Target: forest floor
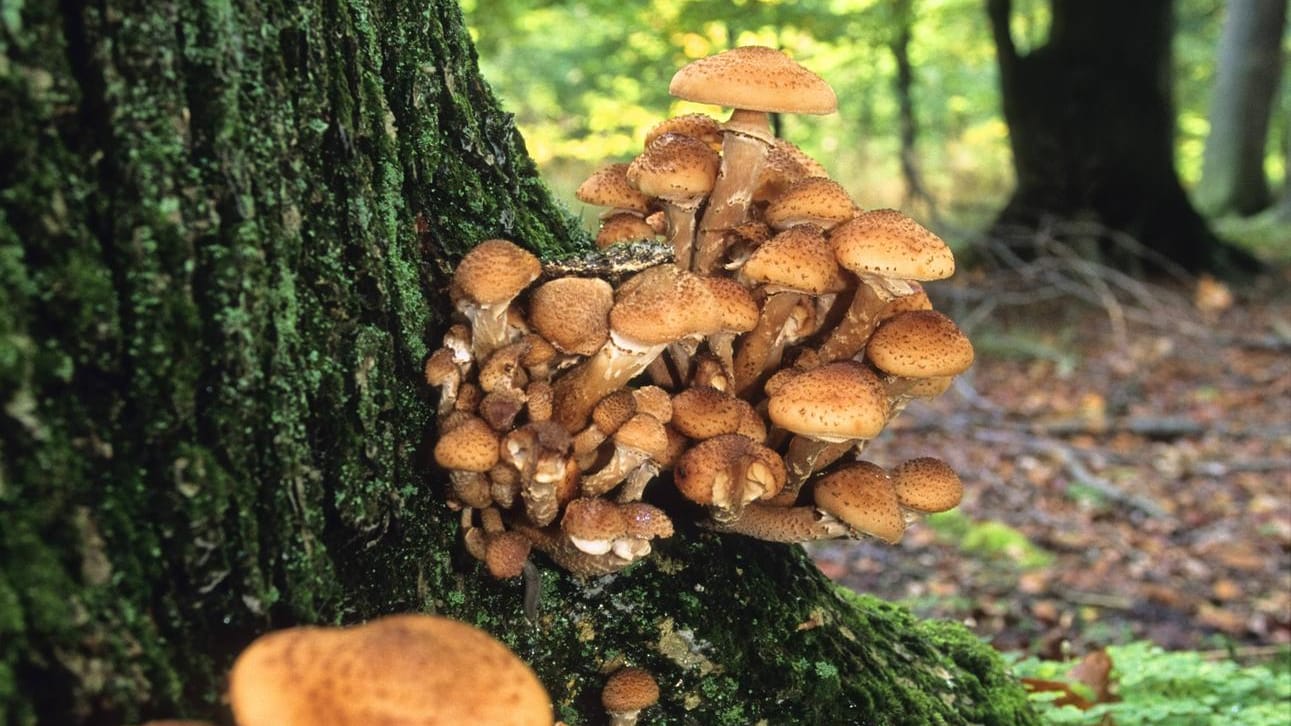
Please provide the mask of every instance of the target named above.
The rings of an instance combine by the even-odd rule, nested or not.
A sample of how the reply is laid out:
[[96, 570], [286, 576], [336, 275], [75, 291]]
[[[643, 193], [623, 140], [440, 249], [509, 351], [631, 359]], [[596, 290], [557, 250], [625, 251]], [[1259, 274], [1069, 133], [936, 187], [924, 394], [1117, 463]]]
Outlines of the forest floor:
[[944, 305], [932, 288], [934, 301], [970, 331], [979, 361], [952, 390], [930, 403], [916, 402], [866, 449], [864, 457], [888, 467], [915, 456], [938, 456], [952, 465], [966, 483], [965, 499], [958, 509], [913, 526], [896, 548], [868, 541], [821, 543], [810, 548], [822, 572], [853, 589], [905, 603], [922, 616], [959, 620], [1002, 649], [1050, 657], [1078, 656], [1100, 646], [1147, 638], [1169, 649], [1234, 649], [1255, 655], [1291, 643], [1291, 292], [1291, 271], [1280, 271], [1236, 292], [1209, 280], [1165, 287], [1116, 282], [1081, 300], [1067, 296], [1030, 301], [1016, 295], [1007, 309], [965, 290], [1006, 289], [1013, 283], [971, 273]]

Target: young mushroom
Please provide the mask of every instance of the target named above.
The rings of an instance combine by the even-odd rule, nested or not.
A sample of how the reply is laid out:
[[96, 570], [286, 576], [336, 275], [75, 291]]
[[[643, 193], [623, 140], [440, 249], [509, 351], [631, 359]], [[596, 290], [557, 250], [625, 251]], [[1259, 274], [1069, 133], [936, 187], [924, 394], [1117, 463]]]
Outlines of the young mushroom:
[[725, 434], [704, 440], [685, 452], [674, 467], [674, 482], [679, 492], [689, 500], [708, 508], [712, 519], [720, 525], [739, 518], [746, 505], [758, 499], [768, 499], [778, 494], [785, 484], [785, 470], [783, 462], [776, 452], [739, 434]]
[[668, 240], [674, 247], [676, 265], [685, 270], [690, 269], [696, 221], [696, 212], [713, 186], [720, 163], [719, 155], [702, 141], [685, 135], [669, 133], [658, 137], [647, 146], [644, 152], [631, 162], [626, 173], [628, 182], [645, 195], [659, 199], [664, 207], [668, 226]]
[[510, 342], [514, 328], [508, 323], [508, 313], [511, 301], [542, 273], [541, 264], [535, 256], [506, 240], [492, 239], [480, 243], [461, 260], [454, 273], [451, 289], [456, 308], [470, 320], [472, 353], [476, 360], [485, 360], [492, 351]]
[[304, 626], [271, 632], [256, 639], [237, 658], [229, 675], [228, 700], [237, 726], [370, 726], [374, 724], [494, 724], [498, 726], [553, 726], [554, 716], [550, 699], [532, 669], [492, 636], [470, 625], [438, 616], [412, 614], [387, 616], [362, 625], [342, 628]]
[[659, 700], [660, 692], [657, 682], [650, 672], [640, 668], [624, 667], [614, 672], [607, 680], [603, 688], [601, 696], [602, 704], [610, 718], [610, 726], [635, 726], [638, 720], [640, 711], [654, 705]]
[[720, 264], [726, 230], [745, 221], [764, 161], [774, 137], [769, 122], [769, 113], [794, 113], [827, 114], [837, 111], [837, 99], [832, 89], [818, 76], [795, 62], [778, 50], [760, 46], [743, 46], [694, 61], [678, 70], [670, 83], [669, 94], [687, 100], [733, 108], [731, 117], [724, 126], [721, 168], [701, 220], [695, 253], [694, 270], [703, 273], [712, 273]]
[[890, 544], [896, 544], [903, 535], [906, 523], [892, 480], [882, 468], [869, 462], [860, 461], [832, 472], [813, 482], [813, 496], [816, 507], [845, 524], [855, 533], [872, 536]]

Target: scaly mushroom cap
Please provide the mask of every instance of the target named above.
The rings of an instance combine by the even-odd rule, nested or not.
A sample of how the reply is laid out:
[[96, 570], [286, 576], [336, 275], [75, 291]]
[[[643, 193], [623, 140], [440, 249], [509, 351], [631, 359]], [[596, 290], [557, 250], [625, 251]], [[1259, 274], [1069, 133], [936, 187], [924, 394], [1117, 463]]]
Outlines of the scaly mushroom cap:
[[720, 165], [720, 156], [704, 142], [686, 135], [671, 133], [662, 135], [650, 143], [642, 154], [635, 158], [626, 171], [626, 177], [629, 183], [645, 195], [673, 202], [695, 199], [711, 191]]
[[674, 467], [674, 481], [679, 491], [688, 499], [701, 505], [738, 510], [744, 502], [740, 501], [745, 495], [747, 480], [737, 480], [736, 474], [742, 466], [747, 471], [746, 479], [752, 479], [759, 492], [758, 498], [771, 498], [783, 488], [787, 475], [782, 458], [772, 450], [738, 434], [724, 434], [702, 441], [685, 452]]
[[747, 402], [731, 394], [706, 386], [695, 386], [682, 391], [673, 397], [673, 416], [672, 425], [681, 433], [693, 439], [702, 440], [725, 434], [736, 433], [745, 414], [744, 408], [750, 406]]
[[638, 413], [620, 426], [612, 436], [617, 447], [634, 449], [643, 452], [652, 460], [661, 461], [666, 455], [668, 443], [667, 436], [662, 424], [653, 415]]
[[740, 109], [778, 113], [830, 114], [837, 110], [837, 97], [825, 81], [778, 50], [760, 46], [743, 46], [691, 62], [677, 71], [670, 82], [669, 94], [682, 99]]
[[468, 414], [460, 423], [454, 422], [453, 428], [442, 430], [434, 449], [435, 460], [441, 467], [451, 470], [478, 472], [486, 472], [499, 462], [499, 440], [497, 435], [485, 420]]
[[741, 268], [741, 276], [776, 290], [789, 290], [811, 294], [821, 294], [838, 288], [841, 281], [839, 266], [819, 227], [812, 225], [799, 225], [779, 233], [756, 249]]
[[630, 536], [645, 539], [672, 537], [674, 531], [673, 524], [665, 512], [657, 507], [643, 502], [628, 502], [620, 505], [620, 511], [626, 524], [626, 533]]
[[765, 220], [771, 227], [781, 230], [800, 224], [815, 224], [826, 230], [854, 217], [860, 212], [844, 188], [839, 184], [827, 178], [809, 177], [795, 182], [769, 204], [765, 212]]
[[[607, 499], [596, 497], [584, 497], [574, 499], [567, 504], [561, 522], [561, 529], [580, 550], [593, 554], [603, 554], [610, 550], [612, 539], [626, 535], [627, 523], [619, 505]], [[603, 543], [603, 547], [597, 546], [596, 543]]]
[[748, 289], [733, 279], [725, 277], [701, 276], [700, 278], [708, 287], [719, 305], [722, 318], [721, 330], [733, 332], [747, 332], [756, 326], [759, 315], [759, 308]]
[[465, 255], [455, 270], [453, 280], [454, 286], [472, 303], [484, 306], [505, 305], [542, 273], [541, 264], [537, 257], [507, 240], [491, 239], [482, 242]]
[[659, 233], [641, 217], [636, 214], [628, 213], [619, 213], [610, 216], [603, 220], [595, 238], [595, 243], [598, 248], [603, 249], [615, 243], [655, 239]]
[[552, 280], [538, 287], [531, 296], [529, 322], [538, 333], [562, 352], [586, 356], [594, 355], [609, 338], [609, 312], [613, 304], [613, 289], [609, 283], [599, 278], [564, 277]]
[[647, 414], [653, 417], [661, 423], [666, 423], [671, 420], [673, 413], [671, 397], [667, 391], [658, 386], [649, 385], [631, 390], [636, 412]]
[[886, 303], [878, 316], [879, 321], [885, 320], [901, 312], [919, 310], [933, 310], [933, 305], [925, 290], [920, 284], [911, 282], [911, 286], [915, 289], [912, 293], [894, 298]]
[[596, 206], [635, 211], [644, 214], [650, 209], [650, 199], [628, 183], [626, 176], [628, 163], [615, 163], [600, 167], [577, 188], [575, 196], [579, 201]]
[[963, 485], [959, 477], [944, 461], [931, 457], [920, 457], [903, 462], [892, 471], [891, 475], [900, 504], [910, 509], [927, 513], [934, 513], [946, 511], [958, 505], [962, 499]]
[[448, 348], [443, 347], [434, 351], [426, 360], [424, 366], [424, 374], [427, 384], [436, 387], [442, 386], [450, 381], [460, 381], [460, 371], [455, 360], [455, 352]]
[[935, 310], [917, 310], [898, 313], [881, 324], [874, 332], [866, 346], [866, 355], [876, 367], [888, 374], [910, 378], [931, 378], [957, 375], [970, 367], [974, 359], [974, 351], [967, 337], [950, 318]]
[[610, 312], [610, 324], [612, 331], [628, 341], [629, 345], [650, 346], [667, 344], [689, 336], [711, 334], [722, 328], [722, 309], [708, 286], [698, 275], [678, 269], [675, 265], [667, 264], [650, 268], [624, 282], [618, 291], [619, 297]]
[[779, 384], [768, 402], [768, 415], [773, 424], [798, 434], [826, 441], [840, 441], [850, 439], [870, 439], [880, 433], [886, 422], [887, 403], [883, 387], [878, 377], [862, 364], [849, 360], [832, 363], [800, 373]]
[[939, 237], [899, 211], [888, 209], [881, 209], [865, 212], [833, 229], [830, 239], [839, 263], [845, 268], [862, 275], [876, 275], [903, 280], [929, 281], [947, 278], [953, 274], [955, 268], [953, 254]]
[[601, 694], [602, 704], [615, 726], [625, 726], [636, 723], [638, 712], [657, 703], [660, 695], [659, 687], [654, 677], [647, 671], [641, 668], [625, 667], [614, 672], [607, 680]]
[[644, 146], [648, 147], [656, 139], [665, 134], [679, 134], [700, 140], [706, 144], [715, 151], [720, 151], [722, 140], [722, 130], [720, 122], [713, 118], [701, 113], [692, 113], [666, 119], [658, 123], [647, 132], [644, 139]]
[[531, 549], [531, 542], [522, 534], [512, 531], [498, 533], [487, 538], [485, 546], [485, 555], [484, 560], [487, 568], [492, 576], [499, 579], [507, 579], [520, 576]]
[[905, 522], [892, 481], [883, 469], [872, 463], [861, 461], [835, 471], [814, 482], [814, 501], [818, 508], [842, 521], [856, 531], [894, 544], [900, 540], [905, 528]]
[[595, 406], [592, 413], [592, 421], [601, 432], [607, 436], [611, 435], [636, 413], [636, 399], [631, 390], [621, 389], [602, 398]]
[[238, 726], [364, 726], [400, 723], [434, 726], [485, 723], [503, 726], [551, 726], [554, 720], [550, 699], [532, 670], [512, 652], [485, 632], [461, 622], [428, 615], [396, 615], [348, 628], [298, 627], [269, 633], [257, 639], [237, 657], [229, 677], [229, 701]]

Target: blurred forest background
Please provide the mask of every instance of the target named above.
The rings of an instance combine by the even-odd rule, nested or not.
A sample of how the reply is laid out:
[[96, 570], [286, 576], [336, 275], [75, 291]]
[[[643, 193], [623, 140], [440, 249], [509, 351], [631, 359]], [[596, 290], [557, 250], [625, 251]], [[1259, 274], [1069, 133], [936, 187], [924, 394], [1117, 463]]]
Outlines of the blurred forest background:
[[[882, 465], [925, 454], [945, 458], [962, 474], [969, 490], [963, 507], [912, 531], [900, 547], [832, 543], [813, 548], [821, 568], [842, 583], [908, 604], [922, 615], [959, 618], [1007, 651], [1055, 659], [1082, 657], [1093, 700], [1100, 698], [1097, 664], [1113, 645], [1122, 698], [1162, 690], [1150, 677], [1214, 684], [1218, 665], [1275, 664], [1277, 679], [1255, 678], [1274, 693], [1240, 692], [1237, 701], [1291, 704], [1287, 646], [1291, 639], [1291, 386], [1291, 303], [1287, 292], [1291, 257], [1291, 80], [1285, 0], [1151, 0], [1135, 3], [1061, 0], [878, 0], [588, 2], [465, 0], [484, 74], [512, 112], [547, 183], [592, 230], [599, 210], [576, 203], [572, 192], [597, 166], [639, 154], [645, 132], [663, 118], [691, 112], [724, 113], [668, 97], [668, 79], [684, 63], [739, 44], [778, 46], [829, 81], [840, 97], [836, 116], [778, 118], [778, 131], [820, 161], [863, 208], [898, 207], [937, 230], [967, 263], [951, 284], [928, 291], [971, 334], [979, 362], [951, 392], [929, 405], [915, 406], [865, 453]], [[1250, 253], [1264, 268], [1233, 285], [1235, 267], [1171, 252], [1190, 235]], [[1191, 666], [1152, 660], [1157, 647], [1194, 650]], [[1010, 216], [1019, 199], [1057, 214]], [[1010, 98], [1001, 98], [1001, 68], [1014, 75]], [[1101, 206], [1098, 215], [1068, 204], [1073, 196]], [[1210, 700], [1198, 713], [1217, 714], [1212, 685], [1200, 686]], [[1140, 167], [1156, 165], [1159, 176], [1138, 178]], [[1163, 149], [1156, 159], [1137, 156], [1148, 146]], [[1056, 98], [1075, 88], [1088, 98]], [[1163, 215], [1168, 228], [1141, 221]]]

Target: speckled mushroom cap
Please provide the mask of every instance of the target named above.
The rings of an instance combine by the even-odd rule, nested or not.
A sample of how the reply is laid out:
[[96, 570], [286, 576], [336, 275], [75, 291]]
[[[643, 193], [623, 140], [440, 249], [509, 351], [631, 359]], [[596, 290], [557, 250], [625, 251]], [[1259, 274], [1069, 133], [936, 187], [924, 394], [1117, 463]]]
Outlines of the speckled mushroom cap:
[[681, 433], [691, 438], [701, 440], [724, 434], [736, 433], [744, 414], [743, 406], [750, 404], [729, 393], [706, 386], [695, 386], [681, 391], [673, 397], [673, 416], [672, 425]]
[[682, 99], [734, 108], [777, 113], [831, 114], [837, 110], [837, 96], [825, 81], [778, 50], [761, 46], [743, 46], [691, 62], [677, 71], [670, 82], [669, 94]]
[[839, 441], [851, 439], [870, 439], [877, 435], [886, 423], [887, 404], [883, 387], [878, 377], [862, 364], [848, 360], [832, 363], [800, 373], [784, 382], [769, 399], [768, 414], [772, 423], [797, 434], [823, 440]]
[[434, 456], [437, 463], [444, 469], [466, 471], [485, 472], [497, 464], [499, 457], [499, 437], [483, 419], [469, 414], [463, 421], [452, 428], [441, 427], [440, 436], [434, 448]]
[[666, 423], [671, 420], [673, 413], [670, 393], [658, 386], [650, 385], [632, 389], [631, 394], [635, 404], [636, 412], [648, 414], [656, 419], [661, 423]]
[[772, 143], [769, 156], [773, 158], [782, 155], [796, 162], [803, 169], [805, 177], [829, 177], [828, 172], [823, 165], [796, 145], [786, 139], [776, 138]]
[[626, 533], [627, 523], [623, 515], [620, 505], [610, 500], [598, 497], [584, 497], [574, 499], [567, 504], [561, 522], [561, 529], [569, 537], [584, 540], [607, 540], [622, 536]]
[[489, 536], [485, 544], [485, 555], [484, 560], [487, 568], [492, 576], [499, 579], [507, 579], [520, 576], [531, 550], [531, 541], [521, 533], [513, 531], [505, 531]]
[[654, 677], [644, 669], [632, 667], [624, 667], [614, 672], [607, 680], [601, 694], [602, 704], [608, 713], [612, 715], [638, 711], [658, 703], [660, 692], [659, 687]]
[[720, 308], [722, 319], [721, 329], [733, 332], [748, 332], [756, 326], [759, 315], [759, 308], [748, 289], [732, 278], [711, 276], [701, 276], [700, 278], [708, 287]]
[[658, 123], [647, 132], [644, 139], [644, 146], [648, 147], [653, 141], [662, 135], [672, 133], [686, 136], [697, 139], [708, 145], [715, 151], [720, 151], [722, 140], [722, 130], [720, 122], [706, 114], [698, 113], [692, 113], [666, 119]]
[[666, 264], [650, 268], [629, 279], [620, 286], [618, 299], [610, 312], [610, 325], [613, 332], [633, 343], [646, 346], [667, 344], [692, 335], [714, 333], [722, 328], [722, 311], [708, 286], [695, 274], [680, 270], [675, 265]]
[[963, 485], [959, 477], [947, 463], [932, 457], [920, 457], [905, 461], [892, 470], [891, 475], [900, 504], [910, 509], [928, 513], [934, 513], [946, 511], [958, 505], [962, 499]]
[[229, 676], [229, 701], [238, 726], [367, 726], [378, 723], [414, 723], [424, 726], [455, 726], [461, 724], [486, 723], [501, 726], [551, 726], [554, 720], [550, 700], [534, 672], [508, 649], [485, 632], [464, 623], [429, 615], [393, 615], [349, 628], [298, 627], [272, 632], [257, 639], [239, 655]]
[[619, 505], [626, 524], [626, 533], [630, 536], [648, 539], [659, 537], [669, 537], [673, 535], [674, 529], [672, 522], [663, 510], [650, 504], [642, 502], [630, 502]]
[[839, 267], [819, 227], [812, 225], [799, 225], [779, 233], [758, 247], [741, 268], [741, 276], [758, 283], [779, 289], [815, 294], [820, 294], [837, 288], [841, 281]]
[[627, 182], [645, 195], [673, 202], [695, 199], [711, 191], [720, 166], [720, 156], [704, 142], [686, 135], [671, 133], [662, 135], [649, 144], [644, 151], [632, 161], [626, 172]]
[[732, 471], [745, 457], [759, 461], [771, 472], [773, 479], [778, 471], [781, 488], [786, 476], [783, 463], [778, 454], [737, 433], [717, 436], [700, 442], [686, 451], [674, 467], [674, 481], [679, 491], [689, 500], [705, 506], [729, 506], [744, 483], [734, 480]]
[[765, 211], [765, 220], [772, 227], [781, 230], [800, 224], [811, 223], [827, 230], [857, 215], [859, 210], [841, 185], [827, 178], [819, 177], [808, 177], [795, 182], [770, 202]]
[[595, 243], [598, 248], [602, 249], [616, 243], [655, 239], [658, 235], [657, 231], [641, 217], [632, 213], [621, 213], [611, 215], [603, 220], [595, 238]]
[[970, 367], [974, 359], [974, 351], [967, 337], [950, 318], [935, 310], [915, 310], [898, 313], [880, 324], [866, 345], [866, 357], [878, 368], [888, 374], [910, 378], [925, 378], [957, 375]]
[[574, 193], [578, 200], [591, 205], [637, 211], [644, 214], [650, 207], [650, 199], [628, 183], [626, 176], [628, 163], [615, 163], [600, 167], [581, 184]]
[[619, 447], [636, 449], [643, 452], [652, 459], [658, 461], [665, 458], [668, 444], [667, 435], [661, 423], [651, 414], [639, 413], [629, 419], [618, 428], [613, 435], [614, 442]]
[[839, 262], [843, 267], [859, 274], [876, 275], [905, 280], [928, 281], [947, 278], [953, 274], [955, 267], [953, 253], [939, 237], [899, 211], [888, 209], [881, 209], [865, 212], [833, 229], [829, 238]]
[[613, 303], [613, 289], [607, 281], [597, 278], [566, 277], [548, 281], [532, 292], [529, 308], [529, 322], [539, 334], [562, 352], [591, 356], [608, 340], [609, 332], [608, 316]]
[[835, 517], [857, 531], [891, 543], [899, 542], [904, 532], [905, 524], [893, 483], [885, 471], [877, 465], [862, 461], [844, 467], [818, 479], [814, 484], [814, 501], [817, 507]]
[[474, 303], [482, 305], [502, 305], [516, 297], [526, 286], [540, 275], [542, 270], [540, 261], [533, 255], [509, 241], [498, 239], [482, 241], [464, 257], [456, 268], [453, 279], [454, 288]]
[[613, 433], [636, 413], [636, 404], [635, 397], [629, 389], [620, 389], [601, 399], [594, 407], [592, 413], [592, 421], [604, 434], [609, 435]]

